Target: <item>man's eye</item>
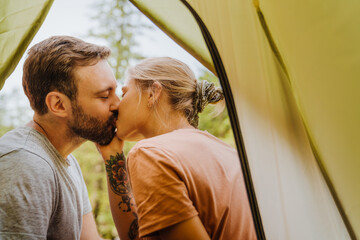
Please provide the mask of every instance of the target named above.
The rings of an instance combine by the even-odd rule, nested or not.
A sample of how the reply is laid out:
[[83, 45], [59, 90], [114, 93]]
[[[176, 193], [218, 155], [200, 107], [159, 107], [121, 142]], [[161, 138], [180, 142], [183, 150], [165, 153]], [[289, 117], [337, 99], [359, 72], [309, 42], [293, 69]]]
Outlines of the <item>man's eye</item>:
[[99, 98], [104, 99], [108, 99], [110, 97], [106, 96], [107, 97], [104, 96]]

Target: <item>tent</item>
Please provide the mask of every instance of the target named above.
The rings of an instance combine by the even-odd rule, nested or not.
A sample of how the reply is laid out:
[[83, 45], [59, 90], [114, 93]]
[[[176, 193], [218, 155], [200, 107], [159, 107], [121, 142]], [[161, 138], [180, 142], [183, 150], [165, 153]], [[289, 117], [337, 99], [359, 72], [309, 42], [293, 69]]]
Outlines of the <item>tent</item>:
[[[134, 5], [174, 40], [218, 76], [223, 88], [239, 154], [258, 239], [360, 239], [360, 173], [360, 104], [360, 66], [360, 2], [355, 0], [301, 0], [270, 0], [130, 0]], [[0, 43], [1, 49], [0, 72], [0, 87], [12, 71], [45, 17], [53, 0], [1, 0]]]

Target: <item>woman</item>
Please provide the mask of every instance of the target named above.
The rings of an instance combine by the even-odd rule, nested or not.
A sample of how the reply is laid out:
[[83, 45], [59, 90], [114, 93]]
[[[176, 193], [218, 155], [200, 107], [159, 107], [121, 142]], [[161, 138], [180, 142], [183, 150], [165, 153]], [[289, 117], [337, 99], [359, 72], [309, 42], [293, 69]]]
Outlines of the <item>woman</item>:
[[[123, 96], [120, 104], [117, 125], [117, 136], [110, 145], [100, 148], [106, 164], [110, 189], [109, 194], [114, 220], [120, 235], [134, 240], [138, 228], [140, 237], [151, 237], [163, 239], [256, 239], [251, 215], [238, 157], [236, 150], [205, 131], [197, 130], [198, 115], [208, 103], [216, 103], [223, 100], [222, 91], [207, 81], [198, 82], [189, 67], [180, 61], [170, 58], [154, 58], [145, 60], [128, 70], [127, 84], [122, 88]], [[122, 142], [118, 139], [127, 140], [141, 140], [130, 151], [126, 164], [124, 156], [118, 153], [122, 151]], [[132, 201], [131, 187], [135, 203]], [[129, 229], [128, 234], [124, 229]]]

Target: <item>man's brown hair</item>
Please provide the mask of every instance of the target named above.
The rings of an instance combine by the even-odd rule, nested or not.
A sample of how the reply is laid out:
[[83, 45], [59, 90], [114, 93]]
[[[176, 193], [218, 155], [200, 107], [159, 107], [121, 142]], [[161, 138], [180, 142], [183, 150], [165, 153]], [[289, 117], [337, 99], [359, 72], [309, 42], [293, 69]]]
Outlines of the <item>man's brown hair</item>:
[[77, 85], [74, 79], [74, 69], [79, 66], [87, 66], [94, 65], [99, 61], [107, 58], [110, 54], [110, 49], [106, 47], [88, 43], [74, 37], [66, 36], [53, 36], [31, 47], [29, 51], [23, 67], [23, 79], [22, 79], [24, 91], [30, 102], [31, 107], [40, 115], [47, 113], [48, 109], [45, 102], [45, 99], [48, 93], [55, 90], [64, 94], [72, 101], [76, 100], [77, 92]]

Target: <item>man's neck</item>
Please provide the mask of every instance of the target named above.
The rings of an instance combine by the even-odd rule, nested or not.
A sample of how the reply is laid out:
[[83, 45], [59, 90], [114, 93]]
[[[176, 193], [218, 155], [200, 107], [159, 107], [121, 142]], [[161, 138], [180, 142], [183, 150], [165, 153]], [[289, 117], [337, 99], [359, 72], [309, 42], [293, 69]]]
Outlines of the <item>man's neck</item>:
[[61, 155], [65, 160], [68, 155], [81, 145], [85, 140], [78, 137], [73, 136], [69, 134], [69, 130], [66, 124], [61, 122], [54, 119], [49, 119], [46, 117], [34, 115], [33, 120], [26, 125], [33, 128], [44, 135], [48, 139]]

